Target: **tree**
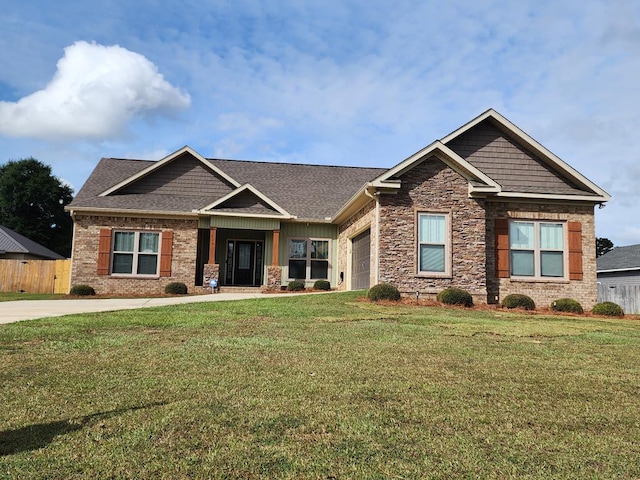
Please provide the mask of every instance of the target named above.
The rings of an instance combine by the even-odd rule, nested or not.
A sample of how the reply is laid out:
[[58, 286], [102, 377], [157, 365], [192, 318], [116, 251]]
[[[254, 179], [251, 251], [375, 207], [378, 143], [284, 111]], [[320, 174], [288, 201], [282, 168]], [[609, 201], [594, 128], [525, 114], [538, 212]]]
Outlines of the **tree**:
[[51, 167], [33, 158], [9, 161], [0, 167], [0, 223], [22, 235], [66, 257], [70, 256], [73, 225], [70, 215], [63, 208], [71, 202], [73, 190], [51, 174]]
[[613, 249], [614, 245], [612, 241], [606, 238], [597, 237], [596, 240], [596, 257], [600, 257]]

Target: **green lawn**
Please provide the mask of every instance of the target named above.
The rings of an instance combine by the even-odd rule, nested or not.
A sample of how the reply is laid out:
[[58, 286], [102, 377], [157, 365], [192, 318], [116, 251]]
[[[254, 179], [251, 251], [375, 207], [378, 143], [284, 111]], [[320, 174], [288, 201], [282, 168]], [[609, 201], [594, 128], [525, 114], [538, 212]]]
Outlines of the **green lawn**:
[[23, 300], [41, 300], [60, 299], [65, 298], [65, 295], [57, 294], [42, 294], [22, 293], [17, 292], [13, 293], [0, 293], [0, 302], [8, 301]]
[[493, 478], [640, 478], [640, 324], [637, 320], [521, 314], [503, 311], [378, 305], [359, 300], [357, 292], [309, 296], [287, 296], [235, 302], [204, 303], [29, 321], [0, 326], [0, 478], [39, 479], [125, 478], [350, 479]]

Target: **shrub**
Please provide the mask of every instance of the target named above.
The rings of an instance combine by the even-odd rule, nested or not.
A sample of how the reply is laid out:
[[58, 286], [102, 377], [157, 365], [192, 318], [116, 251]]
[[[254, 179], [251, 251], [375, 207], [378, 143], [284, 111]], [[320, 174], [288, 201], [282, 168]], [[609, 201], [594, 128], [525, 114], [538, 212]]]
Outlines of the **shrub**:
[[551, 309], [555, 311], [562, 312], [578, 313], [581, 314], [583, 313], [583, 309], [580, 303], [574, 299], [568, 298], [562, 298], [555, 301], [551, 303]]
[[168, 284], [167, 284], [165, 288], [165, 293], [167, 294], [171, 294], [182, 295], [187, 294], [187, 287], [184, 283], [180, 282], [173, 282]]
[[305, 286], [304, 282], [297, 280], [295, 280], [288, 283], [287, 290], [290, 291], [301, 291], [305, 290]]
[[471, 307], [473, 304], [473, 300], [471, 294], [464, 290], [457, 288], [448, 288], [437, 294], [437, 300], [442, 303], [450, 305], [462, 305], [466, 307]]
[[529, 296], [522, 294], [510, 294], [505, 297], [502, 302], [502, 307], [510, 308], [522, 308], [526, 310], [535, 310], [535, 304], [533, 300]]
[[78, 285], [74, 285], [70, 290], [70, 295], [87, 296], [91, 296], [96, 294], [94, 288], [88, 285], [80, 284]]
[[323, 290], [327, 291], [331, 290], [331, 285], [329, 281], [325, 280], [318, 280], [314, 283], [313, 288], [317, 290]]
[[611, 302], [602, 302], [595, 305], [592, 310], [592, 313], [598, 315], [602, 315], [616, 317], [624, 317], [624, 312], [622, 307], [615, 303]]
[[399, 290], [394, 286], [390, 284], [384, 283], [380, 283], [370, 288], [367, 293], [367, 297], [373, 301], [386, 300], [399, 301], [401, 296]]

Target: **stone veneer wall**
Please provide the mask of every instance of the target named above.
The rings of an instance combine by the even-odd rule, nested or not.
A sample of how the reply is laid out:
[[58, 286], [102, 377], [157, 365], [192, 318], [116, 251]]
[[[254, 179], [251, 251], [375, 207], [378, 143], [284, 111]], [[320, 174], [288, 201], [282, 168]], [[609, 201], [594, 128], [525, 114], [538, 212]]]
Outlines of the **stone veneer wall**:
[[[585, 309], [591, 309], [597, 299], [597, 291], [595, 245], [595, 227], [593, 205], [576, 204], [572, 205], [509, 202], [487, 202], [487, 253], [488, 299], [490, 303], [499, 302], [508, 294], [516, 293], [529, 295], [535, 302], [537, 307], [548, 307], [553, 301], [563, 297], [572, 298], [580, 302]], [[583, 280], [548, 281], [544, 280], [530, 281], [514, 280], [496, 277], [496, 245], [495, 222], [496, 218], [510, 218], [514, 219], [575, 221], [581, 222], [582, 230]]]
[[[396, 195], [381, 195], [380, 232], [380, 259], [379, 274], [380, 282], [392, 283], [404, 294], [415, 295], [416, 291], [431, 299], [441, 290], [448, 287], [457, 287], [467, 290], [477, 301], [486, 302], [486, 265], [485, 216], [484, 201], [468, 198], [468, 181], [434, 156], [401, 176], [402, 186]], [[418, 275], [417, 234], [417, 212], [446, 212], [451, 214], [452, 270], [450, 277], [442, 278]]]
[[[71, 285], [84, 284], [92, 286], [98, 294], [163, 294], [165, 286], [172, 282], [184, 282], [191, 293], [195, 287], [195, 269], [197, 245], [197, 233], [198, 223], [197, 219], [169, 219], [82, 215], [77, 214], [75, 218], [72, 260]], [[102, 228], [154, 230], [156, 231], [169, 230], [173, 231], [173, 243], [171, 273], [171, 277], [143, 278], [103, 275], [96, 275], [97, 267], [99, 232]]]
[[[377, 232], [376, 224], [377, 220], [376, 215], [376, 202], [372, 200], [359, 210], [346, 221], [339, 226], [338, 233], [338, 256], [337, 254], [338, 281], [337, 290], [351, 290], [350, 278], [348, 267], [351, 261], [350, 240], [370, 227], [371, 231], [370, 259], [371, 271], [370, 285], [374, 285], [376, 281], [375, 276], [375, 267], [377, 260], [376, 256]], [[344, 272], [345, 277], [343, 282], [340, 283], [339, 276], [339, 272]]]
[[277, 291], [282, 289], [282, 267], [270, 265], [271, 266], [267, 266], [267, 276], [266, 289], [272, 291]]

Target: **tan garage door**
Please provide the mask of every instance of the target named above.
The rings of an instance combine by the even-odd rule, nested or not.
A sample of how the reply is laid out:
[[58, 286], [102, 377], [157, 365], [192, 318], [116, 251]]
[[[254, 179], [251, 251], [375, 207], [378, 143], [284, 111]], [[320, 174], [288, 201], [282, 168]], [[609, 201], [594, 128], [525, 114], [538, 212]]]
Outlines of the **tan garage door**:
[[368, 289], [370, 286], [370, 230], [367, 230], [352, 239], [352, 276], [351, 287], [353, 290]]

